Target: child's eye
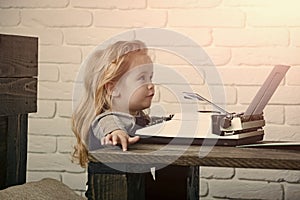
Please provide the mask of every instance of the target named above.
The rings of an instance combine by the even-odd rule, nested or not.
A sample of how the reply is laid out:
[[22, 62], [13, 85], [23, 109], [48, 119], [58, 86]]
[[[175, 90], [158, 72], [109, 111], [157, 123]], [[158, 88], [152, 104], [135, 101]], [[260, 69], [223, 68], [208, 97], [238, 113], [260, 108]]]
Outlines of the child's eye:
[[145, 81], [145, 76], [143, 76], [145, 75], [141, 76], [137, 79], [140, 81]]

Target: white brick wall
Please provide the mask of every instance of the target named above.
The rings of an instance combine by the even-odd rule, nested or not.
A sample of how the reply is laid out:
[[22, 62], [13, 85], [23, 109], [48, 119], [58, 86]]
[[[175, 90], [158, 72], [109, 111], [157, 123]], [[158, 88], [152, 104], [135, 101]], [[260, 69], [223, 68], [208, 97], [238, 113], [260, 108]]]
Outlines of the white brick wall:
[[[0, 33], [35, 36], [39, 37], [39, 57], [38, 112], [30, 115], [29, 124], [28, 167], [27, 180], [32, 181], [47, 177], [54, 178], [63, 182], [79, 193], [85, 191], [86, 172], [71, 162], [70, 153], [75, 140], [70, 127], [70, 119], [72, 111], [72, 89], [80, 64], [94, 47], [114, 35], [135, 27], [156, 27], [167, 28], [186, 35], [202, 46], [217, 67], [225, 87], [228, 111], [243, 111], [247, 106], [275, 63], [293, 65], [264, 112], [267, 122], [265, 129], [267, 140], [300, 140], [300, 16], [297, 11], [300, 6], [298, 0], [195, 0], [191, 1], [181, 0], [125, 0], [121, 1], [115, 0], [106, 1], [92, 0], [0, 0]], [[291, 200], [300, 198], [300, 176], [299, 171], [221, 168], [201, 167], [201, 199], [278, 199]], [[162, 64], [174, 65], [176, 70], [181, 70], [182, 74], [189, 77], [189, 82], [196, 91], [208, 97], [209, 93], [204, 81], [196, 76], [189, 76], [191, 70], [183, 59], [159, 52], [156, 58]], [[162, 105], [172, 110], [178, 109], [172, 96], [160, 87], [154, 101], [163, 101]], [[127, 37], [132, 38], [140, 33], [129, 32]]]
[[92, 13], [88, 11], [84, 11], [71, 9], [57, 9], [53, 10], [29, 9], [25, 9], [27, 10], [22, 10], [21, 15], [22, 21], [22, 25], [30, 27], [45, 27], [43, 26], [50, 27], [86, 27], [91, 25], [92, 23]]
[[[243, 181], [221, 180], [213, 180], [209, 182], [209, 186], [210, 192], [212, 197], [216, 198], [235, 199], [259, 199], [278, 200], [282, 199], [284, 194], [283, 189], [283, 187], [278, 183], [257, 182]], [[227, 183], [229, 187], [224, 187], [224, 185], [227, 185]]]

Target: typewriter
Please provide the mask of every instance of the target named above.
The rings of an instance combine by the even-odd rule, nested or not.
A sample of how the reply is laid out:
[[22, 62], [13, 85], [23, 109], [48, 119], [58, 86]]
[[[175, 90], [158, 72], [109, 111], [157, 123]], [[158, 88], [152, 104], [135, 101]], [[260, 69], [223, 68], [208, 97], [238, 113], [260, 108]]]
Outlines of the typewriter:
[[176, 113], [172, 115], [155, 120], [147, 127], [137, 130], [136, 135], [141, 136], [141, 143], [155, 143], [190, 144], [194, 144], [223, 145], [234, 146], [254, 143], [263, 140], [265, 122], [263, 114], [263, 110], [267, 104], [290, 67], [291, 66], [277, 65], [273, 69], [255, 96], [245, 112], [241, 113], [232, 113], [228, 112], [219, 106], [213, 103], [196, 93], [183, 92], [182, 94], [185, 99], [201, 101], [205, 101], [215, 107], [217, 111], [198, 111], [186, 113]]

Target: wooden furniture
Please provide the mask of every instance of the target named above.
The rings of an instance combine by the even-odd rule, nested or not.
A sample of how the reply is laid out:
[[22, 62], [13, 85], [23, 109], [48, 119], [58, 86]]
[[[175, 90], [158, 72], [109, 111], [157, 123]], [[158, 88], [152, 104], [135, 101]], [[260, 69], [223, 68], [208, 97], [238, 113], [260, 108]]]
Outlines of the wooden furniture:
[[8, 35], [4, 35], [0, 34], [0, 158], [0, 190], [10, 186], [25, 183], [26, 179], [27, 144], [27, 131], [28, 113], [37, 111], [37, 84], [38, 56], [38, 38]]
[[[91, 162], [89, 168], [89, 187], [98, 182], [103, 182], [101, 192], [94, 188], [88, 190], [88, 194], [92, 194], [101, 200], [104, 194], [107, 199], [113, 199], [113, 194], [119, 194], [122, 198], [118, 199], [153, 199], [150, 195], [153, 193], [159, 195], [164, 193], [168, 193], [172, 196], [181, 195], [183, 189], [185, 193], [184, 199], [199, 199], [199, 166], [231, 167], [240, 168], [253, 168], [276, 169], [300, 170], [300, 155], [299, 150], [273, 149], [249, 148], [243, 148], [223, 146], [206, 147], [196, 146], [168, 145], [156, 144], [136, 144], [129, 147], [128, 152], [123, 152], [119, 149], [115, 148], [105, 148], [89, 153], [97, 162]], [[144, 168], [149, 168], [157, 165], [157, 168], [168, 165], [161, 173], [158, 171], [156, 184], [158, 187], [154, 189], [151, 183], [149, 188], [149, 173], [141, 173], [139, 174], [123, 172], [116, 169], [136, 169], [137, 172]], [[164, 178], [160, 179], [159, 175], [165, 173], [172, 178]], [[112, 171], [105, 170], [110, 167]], [[169, 187], [171, 191], [165, 189]], [[157, 195], [155, 199], [160, 199]]]

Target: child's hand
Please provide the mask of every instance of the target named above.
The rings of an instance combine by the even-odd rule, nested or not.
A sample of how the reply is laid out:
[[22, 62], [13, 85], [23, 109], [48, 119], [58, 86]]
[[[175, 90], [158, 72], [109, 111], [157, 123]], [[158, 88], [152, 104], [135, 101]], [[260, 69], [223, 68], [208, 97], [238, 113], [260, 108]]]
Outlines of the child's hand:
[[116, 144], [121, 144], [123, 151], [126, 151], [129, 144], [133, 144], [137, 142], [140, 138], [139, 136], [131, 137], [124, 131], [122, 130], [116, 130], [109, 134], [107, 134], [103, 139], [102, 137], [101, 143], [102, 145], [109, 144], [118, 145]]

